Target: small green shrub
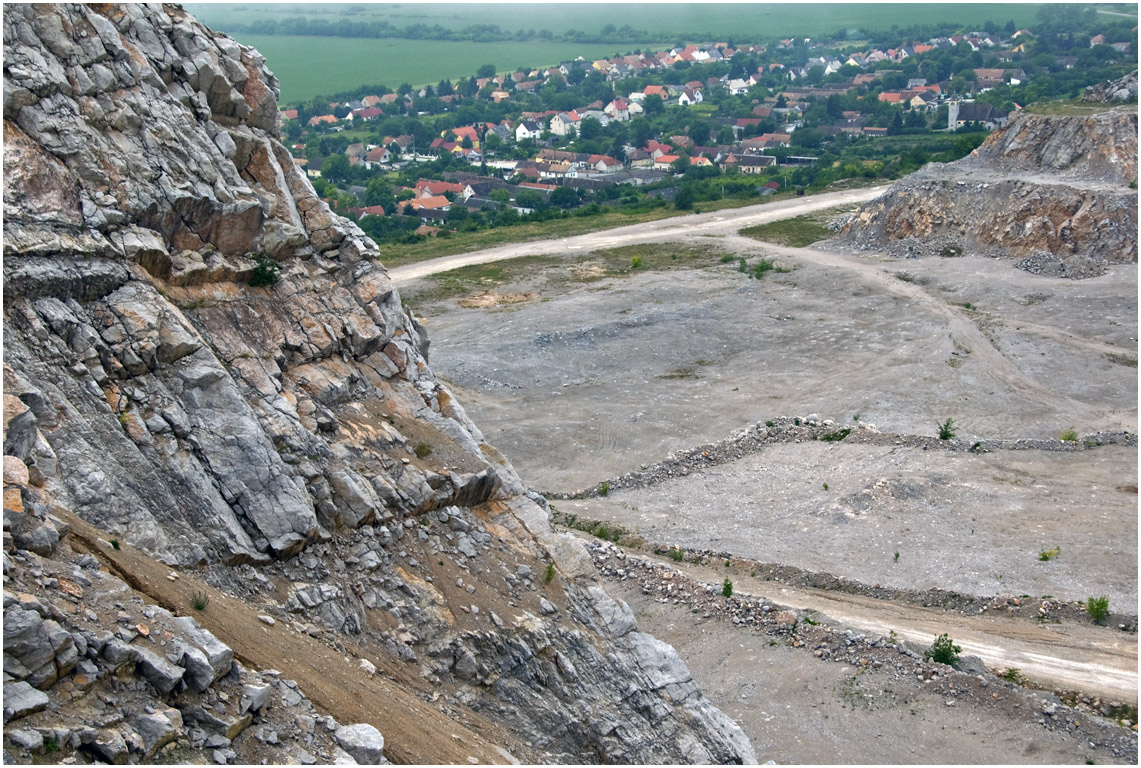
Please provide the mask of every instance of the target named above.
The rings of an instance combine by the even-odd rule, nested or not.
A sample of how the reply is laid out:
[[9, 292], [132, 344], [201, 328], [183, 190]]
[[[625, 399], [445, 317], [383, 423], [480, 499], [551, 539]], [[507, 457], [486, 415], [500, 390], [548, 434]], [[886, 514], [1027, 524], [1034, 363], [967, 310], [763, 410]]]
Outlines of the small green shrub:
[[677, 547], [671, 547], [668, 552], [668, 556], [673, 560], [677, 562], [681, 562], [684, 558], [684, 552], [681, 548]]
[[604, 497], [608, 496], [611, 487], [608, 481], [604, 481], [598, 486], [598, 491], [599, 495]]
[[548, 563], [546, 567], [545, 578], [545, 583], [550, 583], [553, 579], [555, 575], [555, 567], [553, 563]]
[[1040, 551], [1037, 558], [1041, 561], [1048, 561], [1057, 558], [1061, 552], [1060, 546], [1056, 546], [1046, 550]]
[[414, 447], [415, 455], [419, 458], [425, 458], [433, 453], [433, 450], [431, 446], [424, 442], [420, 442]]
[[113, 538], [109, 542], [112, 548], [116, 551], [120, 551], [120, 543], [118, 539]]
[[643, 257], [640, 255], [634, 255], [631, 260], [631, 269], [638, 269], [643, 267]]
[[44, 739], [43, 749], [47, 753], [51, 753], [60, 751], [60, 746], [58, 742], [55, 738], [48, 737]]
[[939, 636], [934, 642], [932, 647], [925, 652], [925, 657], [937, 663], [949, 665], [953, 665], [960, 659], [961, 647], [954, 644], [951, 638], [945, 633]]
[[203, 591], [195, 591], [193, 594], [191, 603], [193, 608], [198, 611], [204, 610], [209, 605], [209, 597], [207, 593]]
[[949, 418], [946, 421], [938, 425], [938, 437], [942, 440], [949, 440], [954, 439], [957, 433], [957, 428], [954, 424], [953, 419]]
[[727, 598], [731, 597], [733, 593], [733, 586], [731, 581], [729, 578], [725, 578], [723, 582], [722, 589], [722, 595]]
[[829, 485], [827, 482], [823, 482], [823, 488], [825, 491], [829, 490]]
[[266, 287], [271, 286], [278, 280], [280, 268], [277, 262], [266, 256], [260, 254], [254, 257], [256, 265], [251, 275], [249, 284], [253, 287]]
[[733, 261], [734, 259], [733, 255], [729, 254], [723, 254], [720, 259], [720, 263], [728, 263]]
[[1096, 623], [1102, 623], [1108, 615], [1109, 611], [1109, 601], [1107, 596], [1102, 596], [1097, 598], [1089, 597], [1087, 603], [1087, 612], [1091, 618]]
[[1072, 427], [1065, 430], [1061, 433], [1060, 440], [1068, 442], [1077, 442], [1079, 438], [1079, 433]]
[[843, 428], [843, 429], [825, 434], [820, 439], [827, 442], [836, 442], [844, 440], [851, 432], [851, 428]]
[[746, 258], [740, 257], [738, 264], [738, 271], [742, 273], [748, 273], [748, 264]]
[[900, 557], [900, 553], [897, 551], [895, 551], [894, 554], [893, 562], [898, 562]]
[[767, 420], [764, 422], [766, 427], [771, 428], [775, 426], [775, 421], [773, 420]]
[[1020, 683], [1022, 676], [1019, 668], [1007, 668], [998, 676], [1002, 679], [1016, 684]]

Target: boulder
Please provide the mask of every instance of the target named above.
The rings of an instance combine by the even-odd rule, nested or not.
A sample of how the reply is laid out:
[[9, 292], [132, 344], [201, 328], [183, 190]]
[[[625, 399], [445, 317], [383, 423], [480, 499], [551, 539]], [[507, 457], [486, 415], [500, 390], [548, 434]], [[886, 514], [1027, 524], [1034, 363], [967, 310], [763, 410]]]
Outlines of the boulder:
[[340, 726], [334, 733], [334, 738], [339, 746], [355, 759], [360, 765], [375, 765], [385, 762], [383, 755], [384, 740], [380, 731], [371, 725], [363, 723]]

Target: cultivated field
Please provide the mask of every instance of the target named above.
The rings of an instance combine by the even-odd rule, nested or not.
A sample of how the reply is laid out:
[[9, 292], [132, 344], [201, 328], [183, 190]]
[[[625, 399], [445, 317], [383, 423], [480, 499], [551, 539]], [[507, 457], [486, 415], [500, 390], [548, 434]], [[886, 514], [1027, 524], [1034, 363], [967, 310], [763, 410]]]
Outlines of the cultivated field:
[[235, 38], [243, 44], [253, 46], [267, 58], [268, 66], [278, 79], [281, 90], [280, 103], [287, 104], [308, 101], [314, 97], [349, 91], [363, 85], [384, 85], [394, 90], [403, 83], [419, 86], [472, 76], [481, 64], [492, 64], [504, 73], [523, 67], [550, 66], [577, 56], [592, 57], [612, 56], [617, 52], [615, 45], [526, 42], [486, 43], [409, 40], [405, 39], [361, 39], [330, 37], [236, 34]]
[[296, 4], [190, 4], [184, 6], [205, 22], [225, 31], [228, 24], [297, 17], [328, 20], [331, 24], [345, 18], [362, 21], [385, 21], [401, 29], [414, 24], [460, 29], [475, 25], [496, 25], [507, 31], [546, 29], [557, 35], [573, 29], [595, 33], [607, 24], [650, 32], [650, 38], [630, 42], [673, 44], [679, 36], [692, 43], [705, 37], [738, 41], [799, 35], [808, 37], [834, 33], [840, 29], [857, 30], [949, 22], [981, 26], [987, 19], [1002, 24], [1011, 19], [1018, 26], [1026, 26], [1036, 18], [1036, 5], [1013, 3], [978, 4], [776, 3], [736, 4], [720, 3], [608, 4], [604, 7], [591, 4], [546, 3], [526, 4]]

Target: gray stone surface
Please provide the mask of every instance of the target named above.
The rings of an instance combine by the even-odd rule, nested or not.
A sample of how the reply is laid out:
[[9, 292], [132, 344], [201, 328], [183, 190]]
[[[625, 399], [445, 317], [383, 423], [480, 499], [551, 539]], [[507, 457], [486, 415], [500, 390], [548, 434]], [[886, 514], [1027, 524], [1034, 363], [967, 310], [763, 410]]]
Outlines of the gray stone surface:
[[361, 765], [372, 765], [379, 764], [384, 761], [383, 753], [384, 739], [380, 731], [370, 724], [360, 723], [342, 726], [335, 731], [334, 736], [339, 745]]
[[4, 697], [3, 706], [5, 723], [28, 716], [33, 713], [44, 709], [50, 701], [47, 695], [23, 681], [4, 685]]

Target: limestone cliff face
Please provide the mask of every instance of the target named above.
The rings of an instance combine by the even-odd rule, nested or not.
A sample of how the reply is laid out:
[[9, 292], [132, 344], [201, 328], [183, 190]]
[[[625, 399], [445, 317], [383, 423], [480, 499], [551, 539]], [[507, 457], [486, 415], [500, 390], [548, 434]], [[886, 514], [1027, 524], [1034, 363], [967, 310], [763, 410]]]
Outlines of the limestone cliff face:
[[932, 164], [893, 185], [886, 193], [847, 218], [840, 227], [843, 239], [860, 247], [885, 249], [898, 255], [979, 255], [1016, 260], [1016, 265], [1029, 271], [1076, 278], [1101, 275], [1109, 264], [1137, 262], [1137, 192], [1128, 186], [1137, 179], [1137, 107], [1107, 107], [1092, 114], [1064, 115], [1022, 114], [991, 135], [972, 155], [950, 164]]
[[[175, 566], [200, 566], [213, 581], [266, 604], [414, 662], [465, 707], [492, 704], [511, 731], [550, 758], [596, 761], [753, 761], [753, 751], [738, 727], [705, 701], [672, 649], [637, 631], [630, 609], [605, 595], [580, 544], [553, 531], [539, 500], [528, 499], [509, 463], [492, 448], [428, 366], [426, 333], [405, 310], [368, 237], [320, 201], [275, 134], [277, 84], [259, 54], [205, 28], [175, 5], [7, 5], [4, 15], [4, 346], [5, 453], [26, 464], [29, 484], [103, 529]], [[269, 288], [248, 285], [258, 263], [275, 262], [281, 278]], [[279, 606], [256, 583], [286, 579]]]

